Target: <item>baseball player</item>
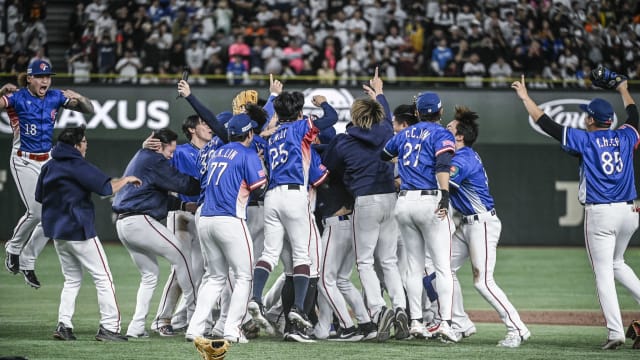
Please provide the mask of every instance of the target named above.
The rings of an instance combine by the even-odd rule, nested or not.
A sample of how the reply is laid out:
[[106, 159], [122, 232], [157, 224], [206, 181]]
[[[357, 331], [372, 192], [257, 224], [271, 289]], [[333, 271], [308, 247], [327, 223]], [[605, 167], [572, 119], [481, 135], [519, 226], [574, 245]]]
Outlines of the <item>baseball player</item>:
[[6, 251], [5, 268], [14, 275], [20, 271], [28, 284], [35, 288], [40, 288], [40, 283], [35, 273], [35, 259], [44, 247], [48, 239], [44, 236], [40, 225], [41, 213], [41, 206], [34, 198], [36, 182], [42, 166], [50, 157], [49, 151], [51, 150], [54, 124], [61, 107], [89, 114], [95, 112], [89, 99], [71, 90], [63, 90], [51, 89], [51, 76], [55, 74], [48, 62], [37, 60], [29, 65], [26, 75], [21, 73], [18, 78], [20, 89], [9, 83], [0, 88], [1, 101], [0, 110], [6, 109], [13, 132], [13, 146], [10, 161], [10, 169], [21, 198], [27, 210], [18, 222], [9, 241], [5, 245]]
[[401, 131], [386, 143], [382, 156], [386, 160], [398, 156], [398, 171], [402, 182], [395, 213], [406, 249], [408, 265], [407, 282], [407, 294], [409, 307], [412, 318], [409, 332], [416, 337], [427, 337], [422, 320], [422, 280], [425, 267], [425, 251], [430, 254], [435, 267], [438, 280], [436, 284], [438, 289], [442, 322], [429, 333], [437, 333], [446, 340], [456, 342], [457, 338], [451, 327], [451, 303], [453, 288], [453, 281], [451, 273], [451, 224], [448, 212], [449, 204], [449, 168], [455, 148], [454, 137], [439, 122], [443, 113], [441, 100], [436, 93], [427, 92], [419, 95], [416, 101], [416, 109], [420, 122]]
[[[390, 112], [387, 101], [383, 93], [383, 83], [376, 70], [369, 86], [363, 86], [371, 99], [356, 99], [351, 108], [351, 117], [353, 126], [347, 128], [346, 134], [337, 135], [328, 146], [325, 164], [330, 172], [344, 173], [344, 184], [355, 199], [353, 218], [354, 246], [358, 271], [371, 317], [377, 324], [377, 341], [386, 341], [390, 336], [390, 329], [394, 322], [398, 324], [397, 328], [408, 330], [408, 319], [405, 312], [406, 302], [397, 265], [397, 225], [392, 213], [396, 200], [393, 171], [393, 165], [382, 160], [380, 155], [385, 144], [393, 135]], [[381, 294], [380, 281], [374, 269], [374, 258], [383, 270], [386, 285], [394, 308], [388, 309]]]
[[226, 285], [229, 269], [233, 270], [234, 286], [224, 326], [224, 338], [229, 341], [239, 343], [249, 342], [242, 333], [240, 327], [242, 320], [247, 312], [247, 304], [250, 297], [252, 281], [253, 251], [252, 241], [246, 225], [246, 208], [250, 192], [259, 189], [265, 185], [267, 181], [259, 157], [252, 147], [253, 129], [258, 126], [247, 114], [239, 114], [232, 117], [228, 124], [229, 143], [216, 150], [207, 160], [208, 175], [207, 175], [205, 200], [201, 210], [198, 228], [203, 247], [203, 254], [209, 267], [200, 290], [196, 310], [187, 330], [186, 339], [204, 334], [206, 321], [213, 307]]
[[156, 286], [159, 270], [156, 257], [161, 256], [167, 259], [175, 268], [175, 272], [186, 303], [189, 318], [195, 305], [196, 281], [192, 273], [190, 256], [185, 249], [186, 245], [175, 237], [160, 221], [166, 218], [168, 210], [184, 210], [195, 211], [195, 203], [185, 203], [174, 197], [168, 195], [169, 191], [189, 195], [197, 195], [200, 190], [200, 184], [198, 180], [180, 172], [171, 165], [169, 161], [176, 147], [177, 134], [167, 128], [154, 132], [154, 138], [160, 139], [162, 146], [156, 151], [145, 149], [139, 150], [129, 163], [125, 171], [125, 176], [135, 176], [141, 179], [143, 183], [140, 187], [126, 186], [115, 196], [112, 207], [118, 215], [116, 225], [118, 236], [129, 252], [141, 275], [141, 279], [134, 316], [128, 327], [127, 337], [146, 337], [145, 322], [153, 292]]
[[476, 332], [476, 328], [464, 311], [461, 288], [454, 273], [464, 264], [466, 259], [470, 258], [473, 270], [474, 286], [485, 300], [496, 310], [507, 329], [507, 335], [497, 346], [515, 348], [530, 337], [530, 332], [521, 320], [517, 311], [500, 287], [496, 284], [493, 275], [496, 259], [496, 252], [502, 224], [496, 214], [493, 199], [489, 192], [487, 176], [480, 157], [472, 148], [478, 134], [477, 114], [466, 107], [455, 107], [454, 119], [447, 125], [447, 129], [454, 135], [456, 151], [450, 166], [451, 203], [453, 208], [461, 214], [462, 218], [453, 236], [451, 265], [454, 272], [453, 315], [452, 326], [458, 335], [458, 339], [469, 336]]
[[98, 341], [124, 341], [128, 339], [120, 334], [120, 311], [116, 300], [115, 289], [107, 259], [100, 241], [96, 234], [94, 223], [95, 219], [94, 208], [90, 195], [93, 192], [105, 196], [118, 192], [126, 183], [141, 185], [140, 179], [130, 176], [119, 179], [111, 179], [96, 167], [85, 160], [87, 145], [84, 127], [64, 129], [59, 136], [57, 144], [51, 152], [52, 160], [43, 165], [36, 187], [35, 200], [42, 204], [42, 225], [45, 237], [53, 238], [65, 280], [62, 291], [58, 317], [58, 324], [53, 336], [60, 340], [76, 340], [73, 330], [72, 319], [75, 307], [75, 301], [81, 285], [83, 269], [87, 270], [92, 277], [96, 287], [101, 317], [99, 329], [95, 337]]
[[313, 229], [310, 220], [309, 200], [307, 192], [309, 165], [311, 160], [310, 145], [319, 131], [310, 118], [303, 119], [302, 109], [304, 102], [304, 94], [297, 92], [284, 92], [274, 99], [274, 108], [278, 116], [280, 126], [269, 139], [265, 158], [270, 176], [269, 186], [265, 198], [265, 232], [264, 250], [254, 269], [254, 278], [253, 297], [249, 304], [249, 310], [253, 318], [261, 327], [269, 328], [270, 326], [264, 317], [262, 302], [262, 293], [270, 272], [275, 268], [281, 253], [285, 234], [287, 235], [291, 246], [293, 269], [284, 269], [293, 273], [295, 298], [294, 305], [289, 313], [289, 319], [303, 328], [312, 327], [304, 312], [304, 302], [309, 281], [310, 270], [309, 245]]
[[[180, 172], [195, 178], [200, 178], [200, 170], [197, 162], [200, 151], [212, 138], [212, 132], [208, 125], [196, 115], [191, 115], [184, 120], [182, 127], [182, 131], [190, 142], [178, 145], [170, 161], [173, 166]], [[186, 245], [185, 250], [190, 254], [192, 267], [196, 288], [200, 286], [200, 281], [204, 273], [204, 263], [196, 228], [194, 214], [186, 211], [169, 211], [167, 218], [167, 228], [174, 233], [177, 239]], [[171, 272], [163, 290], [157, 314], [151, 327], [162, 336], [171, 336], [175, 335], [173, 323], [178, 328], [187, 327], [185, 302], [182, 302], [180, 308], [176, 310], [172, 322], [172, 317], [180, 296], [181, 291], [175, 278], [175, 268], [172, 267]], [[199, 196], [187, 196], [179, 193], [178, 198], [184, 202], [198, 202]]]
[[637, 230], [639, 217], [632, 201], [637, 198], [633, 166], [633, 153], [640, 143], [640, 135], [638, 131], [638, 109], [628, 90], [626, 80], [619, 83], [616, 89], [620, 94], [627, 113], [627, 122], [615, 130], [610, 129], [614, 114], [613, 107], [605, 100], [596, 97], [587, 105], [580, 105], [581, 109], [586, 112], [585, 121], [586, 131], [559, 125], [546, 115], [528, 95], [523, 74], [520, 81], [513, 82], [511, 86], [522, 101], [531, 118], [548, 134], [561, 143], [563, 150], [580, 158], [579, 201], [585, 206], [584, 219], [585, 242], [590, 263], [595, 275], [597, 292], [608, 330], [608, 337], [601, 349], [615, 349], [626, 342], [614, 280], [618, 280], [623, 286], [629, 290], [635, 300], [640, 303], [640, 281], [635, 273], [624, 261], [624, 253], [633, 234]]
[[[328, 186], [318, 188], [317, 214], [323, 223], [321, 269], [318, 302], [318, 322], [314, 328], [314, 335], [318, 338], [323, 339], [329, 337], [331, 323], [333, 314], [337, 317], [340, 329], [332, 340], [341, 341], [355, 341], [376, 339], [377, 331], [366, 309], [362, 296], [351, 281], [351, 275], [355, 262], [355, 254], [353, 249], [352, 216], [354, 201], [342, 182], [343, 174], [337, 173], [330, 175]], [[347, 302], [352, 309], [358, 322], [357, 330], [347, 307]]]

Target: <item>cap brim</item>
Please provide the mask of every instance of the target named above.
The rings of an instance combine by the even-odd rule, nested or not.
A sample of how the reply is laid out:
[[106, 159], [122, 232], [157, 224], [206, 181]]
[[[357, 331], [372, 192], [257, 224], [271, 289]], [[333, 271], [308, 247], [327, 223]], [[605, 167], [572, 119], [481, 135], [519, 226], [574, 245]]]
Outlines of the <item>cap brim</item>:
[[580, 109], [586, 112], [590, 112], [588, 110], [588, 105], [586, 104], [579, 104]]

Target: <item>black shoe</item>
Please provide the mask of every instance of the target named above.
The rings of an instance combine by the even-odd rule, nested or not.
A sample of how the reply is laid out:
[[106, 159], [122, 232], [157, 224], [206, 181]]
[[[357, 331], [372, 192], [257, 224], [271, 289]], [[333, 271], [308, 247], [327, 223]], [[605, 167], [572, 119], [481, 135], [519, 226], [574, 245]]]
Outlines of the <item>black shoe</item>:
[[73, 333], [72, 328], [67, 327], [66, 328], [62, 322], [59, 322], [56, 329], [53, 334], [53, 336], [55, 339], [67, 341], [74, 340], [76, 340], [76, 336]]
[[21, 270], [22, 273], [27, 284], [31, 286], [32, 287], [37, 289], [41, 287], [41, 285], [36, 275], [34, 270]]
[[127, 337], [117, 332], [113, 332], [106, 329], [101, 325], [100, 324], [99, 330], [95, 337], [96, 341], [128, 341]]
[[379, 313], [377, 325], [377, 340], [380, 342], [384, 342], [390, 338], [390, 330], [395, 318], [393, 310], [389, 309], [385, 306], [383, 306]]
[[15, 255], [7, 252], [6, 254], [5, 263], [5, 268], [11, 273], [15, 275], [19, 272], [19, 255]]
[[174, 336], [177, 334], [176, 333], [173, 328], [172, 325], [163, 325], [157, 329], [157, 333], [158, 332], [160, 336], [167, 337]]
[[251, 319], [245, 323], [241, 326], [241, 328], [247, 339], [254, 339], [258, 337], [259, 335], [260, 328], [257, 324], [257, 323], [252, 320], [254, 319]]
[[377, 332], [376, 325], [372, 322], [366, 322], [368, 323], [363, 323], [359, 324], [358, 328], [358, 332], [363, 336], [362, 341], [371, 340], [376, 338], [377, 336]]
[[362, 340], [364, 337], [361, 332], [357, 330], [355, 326], [346, 329], [342, 329], [337, 335], [328, 337], [328, 340], [332, 341], [355, 342]]
[[301, 327], [301, 328], [305, 329], [313, 327], [313, 325], [309, 320], [304, 312], [299, 309], [294, 305], [291, 309], [288, 315], [288, 320], [289, 320], [295, 323]]
[[409, 322], [408, 317], [404, 309], [400, 308], [397, 308], [395, 314], [395, 319], [394, 323], [395, 331], [395, 339], [398, 340], [406, 339], [410, 336], [409, 329]]
[[306, 331], [296, 324], [293, 324], [290, 332], [285, 333], [284, 337], [284, 341], [290, 341], [304, 343], [313, 343], [317, 342], [308, 335], [307, 335]]

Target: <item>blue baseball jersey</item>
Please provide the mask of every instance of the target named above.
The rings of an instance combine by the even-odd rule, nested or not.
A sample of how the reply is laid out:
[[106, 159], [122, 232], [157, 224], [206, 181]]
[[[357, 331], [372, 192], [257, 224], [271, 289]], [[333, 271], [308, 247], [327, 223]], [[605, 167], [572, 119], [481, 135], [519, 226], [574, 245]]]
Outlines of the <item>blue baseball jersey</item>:
[[637, 130], [631, 126], [626, 124], [615, 130], [600, 130], [588, 132], [583, 130], [565, 127], [563, 128], [562, 148], [567, 152], [580, 155], [579, 184], [579, 201], [584, 204], [601, 204], [630, 201], [637, 198], [635, 186], [633, 163], [633, 153], [640, 143], [640, 136]]
[[286, 184], [298, 184], [306, 187], [308, 183], [310, 160], [311, 162], [311, 144], [318, 133], [318, 129], [313, 124], [310, 118], [281, 124], [277, 131], [268, 139], [267, 150], [265, 153], [265, 159], [270, 176], [269, 189]]
[[388, 141], [383, 150], [392, 157], [398, 156], [398, 173], [402, 181], [401, 190], [421, 190], [438, 189], [435, 167], [437, 156], [443, 152], [455, 152], [455, 140], [452, 134], [438, 123], [422, 121], [401, 131]]
[[63, 95], [62, 91], [50, 88], [42, 99], [31, 94], [25, 87], [13, 93], [2, 96], [6, 105], [6, 109], [14, 135], [13, 147], [25, 152], [36, 153], [42, 153], [49, 152], [52, 147], [52, 141], [54, 126], [57, 116], [59, 108], [68, 104], [69, 100]]
[[197, 163], [199, 174], [196, 178], [200, 179], [201, 189], [200, 194], [198, 198], [198, 204], [202, 204], [204, 201], [206, 185], [207, 173], [207, 160], [212, 153], [217, 149], [225, 144], [218, 136], [214, 136], [199, 152], [197, 159]]
[[[200, 173], [198, 163], [198, 159], [200, 150], [191, 143], [185, 143], [177, 146], [172, 158], [170, 161], [173, 166], [180, 172], [200, 180]], [[200, 196], [188, 196], [181, 194], [177, 194], [181, 201], [188, 202], [197, 202], [199, 197]]]
[[267, 180], [259, 158], [256, 152], [251, 148], [246, 147], [238, 142], [233, 142], [223, 146], [211, 153], [207, 161], [207, 174], [204, 203], [201, 212], [201, 216], [231, 216], [246, 219], [246, 209], [250, 192], [266, 184]]
[[494, 208], [494, 201], [489, 192], [488, 179], [480, 157], [472, 148], [466, 146], [457, 150], [452, 160], [450, 172], [450, 197], [452, 205], [459, 212], [466, 216], [489, 211]]

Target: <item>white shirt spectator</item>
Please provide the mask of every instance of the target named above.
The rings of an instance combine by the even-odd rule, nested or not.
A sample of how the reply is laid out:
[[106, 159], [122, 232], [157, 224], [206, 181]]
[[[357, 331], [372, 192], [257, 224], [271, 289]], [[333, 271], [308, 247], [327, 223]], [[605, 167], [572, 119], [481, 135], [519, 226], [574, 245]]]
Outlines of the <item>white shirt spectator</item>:
[[455, 24], [455, 20], [453, 12], [451, 12], [446, 4], [441, 4], [439, 11], [436, 12], [433, 19], [433, 23], [438, 26], [442, 27], [444, 29], [448, 28]]
[[462, 72], [465, 76], [465, 83], [467, 87], [472, 88], [480, 88], [484, 85], [482, 81], [483, 77], [486, 73], [486, 69], [483, 63], [479, 61], [478, 55], [474, 53], [470, 56], [470, 60], [466, 62], [463, 66]]
[[354, 87], [356, 84], [356, 78], [362, 70], [360, 64], [358, 60], [351, 56], [351, 53], [347, 53], [336, 65], [336, 72], [340, 78], [339, 85], [343, 86], [347, 84], [348, 80]]
[[283, 50], [275, 45], [275, 41], [276, 40], [268, 40], [274, 42], [271, 46], [268, 46], [263, 49], [261, 55], [264, 61], [265, 66], [264, 72], [267, 74], [271, 73], [274, 74], [280, 74], [282, 71], [282, 62], [285, 58]]
[[322, 10], [327, 10], [328, 8], [328, 0], [309, 0], [309, 6], [311, 10], [311, 19], [315, 19], [317, 17], [317, 13]]
[[115, 81], [118, 83], [128, 82], [135, 83], [137, 82], [138, 69], [142, 68], [142, 64], [140, 60], [136, 55], [129, 51], [125, 51], [125, 56], [116, 63], [115, 70], [119, 72], [119, 78]]
[[391, 48], [397, 48], [404, 45], [406, 43], [405, 42], [404, 38], [399, 35], [400, 34], [394, 36], [390, 34], [386, 36], [385, 41], [386, 45], [390, 47]]
[[196, 44], [195, 46], [191, 46], [185, 50], [185, 60], [187, 65], [191, 70], [198, 69], [196, 73], [199, 73], [203, 65], [205, 60], [204, 51], [201, 47]]
[[292, 18], [290, 22], [286, 25], [288, 33], [289, 36], [292, 37], [296, 38], [302, 41], [306, 38], [306, 30], [305, 26], [301, 23], [299, 22], [298, 18]]
[[273, 19], [273, 13], [265, 7], [260, 7], [260, 9], [256, 15], [256, 19], [258, 20], [261, 25], [265, 25], [269, 20]]
[[476, 19], [475, 15], [471, 12], [459, 12], [456, 17], [456, 25], [460, 27], [465, 29], [468, 34], [470, 31], [470, 26], [472, 22]]
[[511, 66], [507, 63], [500, 57], [497, 61], [491, 64], [489, 68], [489, 73], [492, 78], [491, 86], [495, 88], [498, 87], [508, 87], [507, 78], [511, 77], [513, 72]]
[[347, 44], [349, 39], [348, 31], [347, 28], [347, 24], [343, 17], [342, 19], [338, 18], [334, 19], [331, 24], [334, 27], [335, 31], [335, 36], [339, 38], [342, 44]]
[[107, 9], [107, 7], [103, 2], [102, 0], [94, 0], [94, 1], [85, 7], [85, 12], [88, 16], [88, 20], [93, 21], [95, 22], [100, 16], [101, 15], [103, 10]]
[[356, 33], [362, 33], [362, 34], [366, 33], [368, 29], [368, 25], [367, 24], [362, 18], [350, 18], [347, 22], [346, 26], [348, 31], [352, 35]]
[[102, 37], [104, 34], [108, 34], [112, 42], [115, 42], [116, 38], [117, 31], [116, 24], [114, 20], [106, 9], [102, 13], [95, 21], [95, 36], [98, 38]]
[[365, 6], [363, 16], [369, 23], [369, 34], [374, 35], [381, 32], [384, 33], [386, 32], [385, 25], [386, 13], [386, 9], [381, 6], [379, 1], [376, 1], [374, 6], [366, 7]]

